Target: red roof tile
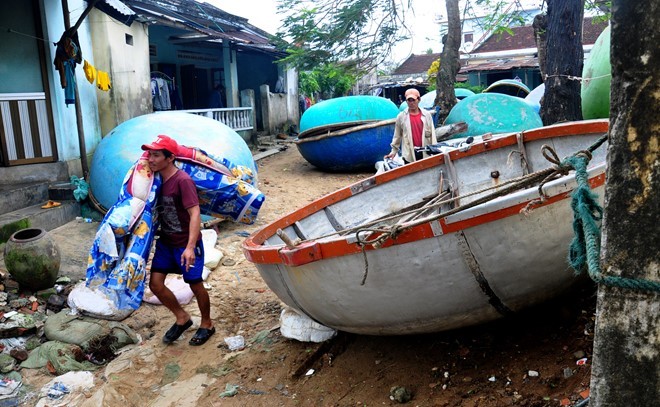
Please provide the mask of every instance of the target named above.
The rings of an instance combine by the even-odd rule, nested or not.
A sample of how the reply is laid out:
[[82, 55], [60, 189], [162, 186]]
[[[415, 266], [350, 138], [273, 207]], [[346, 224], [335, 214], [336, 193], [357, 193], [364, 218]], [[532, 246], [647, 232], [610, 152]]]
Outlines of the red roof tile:
[[[478, 47], [471, 52], [473, 53], [480, 53], [502, 51], [508, 51], [529, 48], [536, 48], [536, 45], [532, 26], [511, 27], [513, 35], [507, 32], [492, 35]], [[588, 17], [583, 20], [583, 45], [589, 45], [594, 44], [599, 35], [607, 26], [607, 21], [595, 22], [593, 17]]]
[[394, 70], [393, 75], [412, 75], [422, 73], [426, 73], [430, 67], [432, 63], [440, 58], [441, 53], [434, 53], [432, 54], [427, 54], [417, 55], [413, 54], [408, 57], [399, 67]]

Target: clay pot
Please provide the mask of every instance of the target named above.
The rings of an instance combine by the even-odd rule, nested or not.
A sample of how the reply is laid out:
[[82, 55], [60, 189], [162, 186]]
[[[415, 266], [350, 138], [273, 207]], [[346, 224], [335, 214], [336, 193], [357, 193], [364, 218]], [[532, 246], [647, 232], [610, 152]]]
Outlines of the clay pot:
[[14, 280], [19, 283], [21, 288], [37, 291], [53, 287], [58, 277], [61, 258], [59, 248], [48, 232], [39, 228], [29, 228], [20, 230], [11, 235], [5, 246], [4, 259], [7, 270]]

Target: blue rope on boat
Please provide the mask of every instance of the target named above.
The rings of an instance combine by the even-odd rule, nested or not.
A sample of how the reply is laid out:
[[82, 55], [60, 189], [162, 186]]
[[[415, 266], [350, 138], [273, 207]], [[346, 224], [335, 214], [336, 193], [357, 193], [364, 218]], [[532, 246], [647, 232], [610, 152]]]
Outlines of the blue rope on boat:
[[578, 185], [572, 194], [571, 206], [574, 212], [573, 229], [575, 235], [569, 247], [569, 262], [572, 268], [579, 274], [586, 269], [591, 279], [597, 283], [634, 290], [660, 292], [660, 283], [644, 279], [634, 279], [615, 276], [603, 276], [600, 266], [600, 229], [599, 222], [602, 218], [603, 210], [597, 203], [597, 195], [591, 191], [588, 181], [587, 166], [591, 155], [579, 153], [565, 159], [562, 163], [562, 167], [572, 167], [576, 173], [575, 177]]

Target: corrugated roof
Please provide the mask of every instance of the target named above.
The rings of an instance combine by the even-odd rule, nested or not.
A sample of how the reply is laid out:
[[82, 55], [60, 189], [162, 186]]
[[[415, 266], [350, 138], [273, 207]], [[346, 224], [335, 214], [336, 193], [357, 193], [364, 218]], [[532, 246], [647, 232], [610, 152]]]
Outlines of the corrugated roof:
[[[501, 34], [493, 34], [477, 48], [472, 51], [472, 53], [479, 53], [505, 51], [509, 51], [521, 49], [536, 48], [533, 28], [530, 24], [529, 26], [511, 27], [512, 34], [505, 32]], [[589, 45], [594, 44], [599, 35], [607, 26], [608, 22], [595, 22], [594, 17], [588, 17], [583, 20], [583, 45]]]
[[95, 3], [94, 7], [102, 11], [106, 14], [120, 22], [128, 26], [130, 26], [136, 17], [134, 11], [124, 4], [119, 0], [102, 0]]
[[493, 61], [493, 60], [474, 62], [467, 61], [467, 65], [462, 67], [459, 72], [465, 74], [474, 71], [496, 71], [520, 68], [538, 68], [538, 58], [534, 57], [518, 59], [504, 59]]
[[227, 39], [245, 48], [252, 48], [273, 53], [279, 53], [269, 39], [270, 34], [259, 28], [248, 23], [248, 19], [228, 13], [208, 3], [199, 3], [193, 0], [122, 0], [146, 21], [157, 21], [165, 25], [171, 25], [191, 30], [203, 35], [193, 38], [184, 35], [179, 38], [172, 38], [184, 41], [210, 41], [222, 39]]

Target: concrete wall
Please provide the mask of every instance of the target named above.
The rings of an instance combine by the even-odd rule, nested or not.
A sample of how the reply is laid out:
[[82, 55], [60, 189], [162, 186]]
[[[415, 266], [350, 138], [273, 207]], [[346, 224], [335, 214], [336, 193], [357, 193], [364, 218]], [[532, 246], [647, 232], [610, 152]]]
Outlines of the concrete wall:
[[250, 89], [245, 89], [240, 92], [240, 107], [252, 107], [252, 119], [253, 129], [251, 130], [239, 131], [238, 133], [248, 144], [253, 142], [253, 138], [256, 133], [257, 128], [256, 123], [256, 118], [257, 112], [256, 105], [255, 94], [254, 90]]
[[96, 91], [102, 135], [106, 135], [119, 124], [134, 117], [152, 112], [152, 104], [150, 84], [149, 45], [148, 28], [135, 20], [130, 27], [120, 23], [94, 8], [87, 18], [91, 28], [91, 35], [94, 44], [93, 53], [93, 65], [98, 69], [109, 73], [113, 87], [108, 93], [100, 90]]
[[298, 74], [296, 69], [289, 69], [285, 71], [287, 95], [286, 103], [287, 111], [287, 119], [291, 124], [295, 124], [297, 128], [299, 127], [300, 115], [298, 85]]
[[[59, 75], [52, 64], [55, 54], [55, 47], [53, 43], [58, 41], [65, 30], [61, 0], [42, 0], [42, 14], [43, 30], [48, 41], [46, 53], [48, 72], [48, 86], [52, 91], [51, 100], [59, 161], [66, 161], [73, 160], [80, 157], [75, 108], [73, 105], [66, 106], [64, 102], [64, 90], [60, 87]], [[97, 91], [96, 86], [89, 83], [85, 78], [82, 65], [77, 65], [76, 70], [76, 79], [78, 86], [85, 141], [85, 147], [88, 155], [92, 153], [101, 139], [101, 132], [98, 112]], [[93, 58], [89, 19], [85, 19], [78, 31], [79, 42], [83, 58], [93, 63]], [[71, 26], [75, 24], [78, 18], [88, 4], [82, 0], [69, 0], [68, 4], [70, 12]]]
[[276, 134], [284, 131], [284, 128], [289, 120], [288, 107], [290, 97], [285, 93], [271, 93], [269, 85], [262, 85], [260, 88], [261, 107], [263, 123], [263, 130], [270, 134]]

